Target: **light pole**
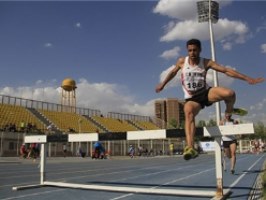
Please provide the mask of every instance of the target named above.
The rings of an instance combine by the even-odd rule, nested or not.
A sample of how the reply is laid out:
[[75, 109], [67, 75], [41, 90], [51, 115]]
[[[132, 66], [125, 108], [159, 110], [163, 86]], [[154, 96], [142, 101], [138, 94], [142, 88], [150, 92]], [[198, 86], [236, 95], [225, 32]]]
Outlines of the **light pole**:
[[[219, 5], [217, 2], [209, 0], [203, 0], [205, 1], [201, 1], [197, 2], [198, 14], [198, 19], [199, 23], [204, 22], [208, 22], [209, 26], [210, 37], [211, 49], [211, 56], [213, 61], [216, 61], [215, 52], [214, 36], [212, 27], [212, 23], [217, 23], [219, 18]], [[214, 105], [216, 105], [216, 120], [218, 124], [222, 116], [221, 115], [220, 102], [218, 102]], [[214, 85], [215, 87], [219, 85], [218, 80], [218, 76], [216, 71], [214, 69], [213, 71]]]
[[[198, 14], [198, 19], [199, 23], [204, 22], [208, 22], [209, 24], [210, 38], [211, 48], [212, 60], [214, 61], [216, 60], [215, 55], [214, 37], [212, 27], [212, 23], [217, 23], [219, 18], [219, 5], [217, 2], [209, 0], [203, 0], [205, 1], [201, 1], [197, 2]], [[216, 179], [217, 185], [216, 196], [219, 197], [223, 196], [223, 176], [222, 163], [221, 142], [221, 138], [215, 138], [215, 153], [216, 175]], [[221, 111], [220, 102], [216, 102], [218, 103], [215, 103], [216, 109], [216, 122], [218, 126], [221, 119]], [[214, 85], [216, 88], [219, 84], [218, 83], [218, 77], [217, 73], [214, 69], [213, 71]]]

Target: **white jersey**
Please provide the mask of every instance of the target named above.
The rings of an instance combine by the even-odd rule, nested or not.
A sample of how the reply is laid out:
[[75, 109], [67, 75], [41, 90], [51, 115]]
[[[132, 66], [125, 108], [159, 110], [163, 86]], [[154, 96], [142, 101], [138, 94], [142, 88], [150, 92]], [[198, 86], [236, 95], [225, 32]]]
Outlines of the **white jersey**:
[[[236, 139], [234, 135], [230, 135], [226, 136], [222, 136], [222, 141], [232, 141]], [[226, 121], [225, 120], [224, 125], [233, 125], [234, 124], [231, 120], [230, 122]]]
[[199, 94], [203, 91], [209, 88], [209, 87], [206, 83], [206, 75], [207, 71], [204, 66], [204, 59], [200, 57], [200, 61], [198, 65], [192, 66], [189, 63], [189, 57], [185, 57], [185, 60], [184, 65], [181, 71], [181, 76], [182, 86], [184, 93], [184, 98], [187, 99]]

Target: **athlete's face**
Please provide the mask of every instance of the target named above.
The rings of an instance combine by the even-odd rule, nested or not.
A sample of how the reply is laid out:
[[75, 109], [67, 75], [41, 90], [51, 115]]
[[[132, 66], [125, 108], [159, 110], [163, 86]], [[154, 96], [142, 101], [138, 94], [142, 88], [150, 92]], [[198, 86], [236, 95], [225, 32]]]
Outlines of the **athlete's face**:
[[192, 59], [198, 59], [200, 55], [200, 48], [198, 46], [194, 45], [189, 45], [187, 46], [189, 58]]

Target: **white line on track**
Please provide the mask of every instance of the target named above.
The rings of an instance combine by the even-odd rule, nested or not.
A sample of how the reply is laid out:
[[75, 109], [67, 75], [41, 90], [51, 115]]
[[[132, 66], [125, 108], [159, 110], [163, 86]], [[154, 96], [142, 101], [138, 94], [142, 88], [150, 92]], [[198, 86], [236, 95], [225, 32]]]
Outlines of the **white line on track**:
[[[210, 169], [195, 173], [185, 177], [170, 181], [160, 185], [151, 187], [149, 188], [157, 188], [159, 187], [168, 185], [182, 180], [188, 179], [194, 176], [199, 175], [203, 173], [205, 173], [215, 169], [216, 168], [210, 168]], [[236, 185], [247, 173], [246, 171], [244, 174], [243, 174], [237, 179], [229, 186], [230, 189]], [[124, 195], [122, 195], [108, 200], [116, 200], [125, 198], [129, 196], [136, 195], [133, 193], [129, 193]], [[248, 167], [248, 170], [252, 169], [262, 158], [263, 156], [257, 160], [249, 169]], [[244, 157], [237, 159], [240, 160], [244, 160], [248, 158], [249, 156], [245, 157]], [[172, 171], [174, 171], [173, 169]]]
[[23, 195], [12, 197], [1, 199], [2, 200], [9, 200], [18, 199], [30, 197], [35, 196], [39, 196], [43, 194], [47, 194], [56, 192], [60, 192], [64, 190], [67, 190], [65, 189], [55, 189], [57, 190], [52, 190], [43, 192], [39, 192], [25, 195]]
[[[55, 192], [60, 192], [65, 190], [67, 189], [55, 189], [57, 190], [52, 190], [48, 191], [35, 193], [24, 195], [23, 195], [12, 197], [1, 199], [4, 200], [9, 200], [26, 198], [32, 196], [38, 196], [44, 194], [49, 194]], [[156, 188], [167, 185], [183, 180], [196, 176], [200, 174], [205, 173], [209, 171], [216, 169], [214, 168], [210, 168], [210, 169], [195, 173], [185, 177], [180, 178], [167, 182], [163, 184], [151, 187], [152, 188]], [[121, 199], [134, 195], [134, 193], [129, 193], [110, 199], [111, 200], [116, 200]], [[241, 175], [237, 180], [232, 183], [229, 187], [230, 188], [234, 187], [247, 173], [246, 171], [245, 173]], [[263, 156], [255, 162], [248, 170], [252, 169], [263, 157]], [[150, 169], [158, 167], [161, 167], [159, 166], [155, 166], [157, 167], [142, 168], [142, 170], [145, 169]], [[169, 171], [174, 171], [172, 170], [166, 170], [159, 172], [155, 172], [157, 173], [161, 173]], [[126, 170], [122, 172], [125, 172], [130, 171], [128, 172], [134, 171], [138, 171], [136, 170]], [[105, 173], [101, 174], [97, 174], [100, 175], [113, 174], [111, 173]], [[246, 159], [249, 157], [243, 157], [238, 160]], [[128, 179], [132, 179], [134, 177], [128, 177]], [[78, 177], [74, 177], [73, 178], [69, 178], [69, 179], [73, 179]], [[119, 173], [119, 172], [115, 172], [115, 173]], [[151, 173], [149, 174], [153, 174], [155, 173]], [[63, 179], [66, 180], [66, 179], [67, 178]], [[186, 168], [188, 167], [187, 165]], [[81, 176], [84, 177], [86, 176]], [[138, 177], [140, 176], [135, 176]], [[60, 180], [62, 180], [61, 178]], [[121, 173], [121, 170], [120, 172]], [[68, 178], [67, 179], [68, 181]]]
[[230, 189], [234, 187], [248, 172], [250, 170], [265, 156], [261, 156], [257, 161], [253, 163], [254, 164], [250, 166], [247, 170], [248, 171], [246, 171], [232, 183], [229, 187]]
[[[151, 189], [159, 188], [159, 187], [168, 185], [182, 180], [188, 179], [194, 176], [200, 175], [200, 174], [208, 172], [213, 170], [216, 168], [210, 168], [210, 169], [198, 172], [185, 177], [180, 178], [167, 182], [166, 183], [151, 187], [148, 188]], [[124, 195], [110, 199], [108, 200], [116, 200], [125, 198], [129, 196], [134, 195], [134, 193], [130, 193], [125, 195]]]

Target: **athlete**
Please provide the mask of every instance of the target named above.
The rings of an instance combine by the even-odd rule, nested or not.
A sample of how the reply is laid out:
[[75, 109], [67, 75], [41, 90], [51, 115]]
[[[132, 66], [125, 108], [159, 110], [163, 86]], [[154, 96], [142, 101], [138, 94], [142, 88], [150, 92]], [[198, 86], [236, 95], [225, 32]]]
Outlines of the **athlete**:
[[[231, 174], [234, 174], [235, 172], [236, 156], [237, 140], [235, 136], [233, 135], [229, 135], [227, 136], [223, 136], [222, 139], [222, 143], [224, 154], [223, 161], [223, 165], [224, 171], [226, 171], [226, 167], [225, 156], [229, 158], [231, 160], [230, 165], [230, 170]], [[232, 119], [230, 114], [226, 113], [225, 116], [225, 117], [222, 121], [221, 119], [220, 125], [229, 125], [238, 124], [238, 122], [236, 120]]]
[[184, 93], [185, 100], [186, 102], [184, 106], [185, 120], [185, 125], [186, 139], [187, 145], [184, 150], [184, 154], [183, 154], [185, 161], [198, 156], [197, 152], [194, 148], [195, 122], [195, 118], [201, 109], [202, 109], [206, 106], [210, 106], [215, 102], [224, 101], [226, 106], [225, 113], [231, 115], [234, 111], [234, 105], [236, 98], [235, 92], [229, 88], [221, 87], [211, 87], [206, 84], [206, 77], [208, 69], [212, 69], [225, 74], [231, 77], [246, 81], [250, 84], [255, 84], [263, 82], [265, 78], [252, 78], [246, 75], [240, 73], [230, 68], [222, 66], [214, 61], [213, 60], [200, 57], [201, 49], [201, 42], [197, 39], [190, 39], [186, 44], [188, 53], [188, 57], [180, 57], [177, 61], [175, 67], [169, 72], [164, 81], [158, 84], [155, 89], [157, 93], [163, 90], [166, 84], [175, 77], [178, 71], [181, 70], [181, 78], [182, 86]]

